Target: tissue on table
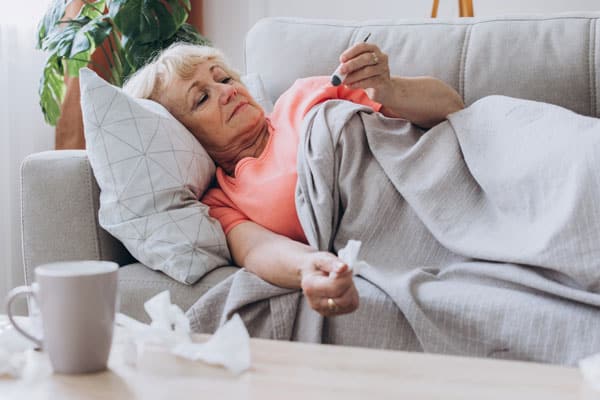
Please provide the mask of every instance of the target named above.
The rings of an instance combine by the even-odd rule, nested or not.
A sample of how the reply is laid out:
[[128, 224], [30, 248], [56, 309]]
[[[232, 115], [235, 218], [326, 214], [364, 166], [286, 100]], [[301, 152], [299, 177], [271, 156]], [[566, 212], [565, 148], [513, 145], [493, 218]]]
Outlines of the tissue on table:
[[338, 257], [347, 264], [352, 271], [354, 276], [355, 275], [359, 274], [362, 268], [369, 266], [365, 261], [358, 260], [358, 256], [362, 243], [361, 241], [353, 240], [349, 240], [346, 245], [346, 246], [339, 250]]
[[235, 314], [226, 324], [219, 328], [211, 338], [206, 343], [182, 343], [176, 346], [172, 351], [172, 353], [184, 358], [195, 361], [200, 360], [210, 364], [222, 365], [236, 375], [246, 370], [250, 367], [250, 350], [249, 335], [242, 320], [238, 314]]
[[145, 302], [144, 308], [152, 320], [150, 325], [145, 324], [123, 314], [117, 314], [116, 323], [125, 329], [125, 361], [132, 365], [137, 365], [145, 350], [150, 347], [161, 347], [178, 356], [193, 360], [201, 360], [207, 363], [221, 365], [235, 374], [239, 374], [250, 367], [249, 335], [241, 319], [237, 314], [214, 333], [207, 343], [192, 343], [189, 321], [183, 312], [178, 306], [171, 304], [169, 291], [164, 291]]
[[579, 367], [582, 374], [584, 378], [589, 385], [596, 390], [600, 391], [600, 353], [590, 356], [579, 361]]
[[[8, 319], [0, 324], [0, 377], [5, 376], [15, 377], [16, 378], [21, 377], [26, 366], [27, 356], [26, 351], [31, 350], [35, 348], [35, 344], [22, 336], [10, 323]], [[25, 329], [30, 330], [29, 322], [27, 318], [17, 317], [21, 326]]]

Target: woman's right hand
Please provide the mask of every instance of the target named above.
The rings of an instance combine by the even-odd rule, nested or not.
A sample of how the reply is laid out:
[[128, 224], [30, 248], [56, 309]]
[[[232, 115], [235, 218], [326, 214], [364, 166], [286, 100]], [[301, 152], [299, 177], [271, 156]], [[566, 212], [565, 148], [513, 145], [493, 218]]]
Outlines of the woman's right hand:
[[307, 255], [305, 259], [306, 263], [302, 267], [301, 287], [311, 307], [324, 316], [332, 316], [344, 314], [355, 311], [359, 305], [359, 300], [358, 293], [354, 284], [352, 271], [349, 269], [348, 265], [331, 253], [325, 252], [314, 252]]

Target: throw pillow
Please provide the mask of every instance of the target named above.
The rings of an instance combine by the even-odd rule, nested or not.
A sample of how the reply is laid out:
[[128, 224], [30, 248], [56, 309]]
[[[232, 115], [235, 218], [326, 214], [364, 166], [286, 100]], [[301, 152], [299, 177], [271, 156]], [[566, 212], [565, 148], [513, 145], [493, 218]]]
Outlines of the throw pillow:
[[231, 264], [225, 236], [219, 223], [208, 215], [208, 207], [198, 201], [212, 180], [215, 170], [214, 163], [193, 135], [162, 106], [151, 100], [132, 98], [120, 89], [106, 82], [89, 69], [82, 69], [80, 73], [81, 97], [86, 145], [89, 160], [101, 191], [100, 198], [99, 223], [107, 231], [121, 241], [136, 259], [150, 268], [161, 271], [180, 282], [191, 285], [215, 267]]

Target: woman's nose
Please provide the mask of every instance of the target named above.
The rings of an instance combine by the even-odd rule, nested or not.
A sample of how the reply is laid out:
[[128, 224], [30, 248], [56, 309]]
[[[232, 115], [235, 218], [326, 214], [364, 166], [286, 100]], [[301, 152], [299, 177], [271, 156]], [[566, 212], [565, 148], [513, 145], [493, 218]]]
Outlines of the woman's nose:
[[221, 87], [221, 91], [220, 96], [221, 104], [226, 104], [230, 101], [237, 95], [237, 91], [232, 85], [228, 84], [222, 84]]

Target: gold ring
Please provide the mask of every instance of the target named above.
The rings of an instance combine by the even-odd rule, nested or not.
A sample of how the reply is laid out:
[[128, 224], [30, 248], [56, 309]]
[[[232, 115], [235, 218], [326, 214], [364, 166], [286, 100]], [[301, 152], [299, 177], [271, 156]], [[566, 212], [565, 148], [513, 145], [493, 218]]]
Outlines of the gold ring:
[[328, 298], [327, 300], [328, 308], [330, 312], [336, 312], [338, 309], [338, 307], [334, 300], [332, 298]]
[[370, 53], [372, 54], [373, 64], [376, 65], [378, 64], [379, 60], [377, 54], [374, 52]]

